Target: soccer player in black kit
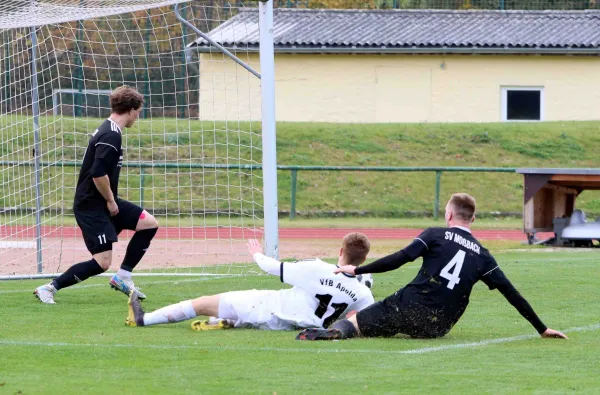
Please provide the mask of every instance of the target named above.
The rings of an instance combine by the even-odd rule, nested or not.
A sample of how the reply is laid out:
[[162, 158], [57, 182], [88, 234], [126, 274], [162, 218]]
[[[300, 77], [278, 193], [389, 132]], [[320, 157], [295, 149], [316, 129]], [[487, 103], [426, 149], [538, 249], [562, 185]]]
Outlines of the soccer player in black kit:
[[112, 244], [118, 241], [118, 235], [124, 229], [136, 231], [128, 244], [125, 256], [119, 271], [108, 281], [111, 287], [128, 295], [135, 290], [140, 298], [146, 298], [135, 286], [131, 278], [131, 272], [143, 257], [158, 229], [158, 223], [154, 217], [137, 205], [119, 198], [117, 192], [120, 172], [123, 160], [122, 137], [122, 129], [132, 127], [139, 116], [143, 103], [143, 96], [133, 88], [124, 86], [116, 89], [110, 96], [111, 114], [93, 134], [89, 141], [83, 160], [76, 189], [73, 208], [75, 218], [83, 236], [87, 248], [93, 259], [73, 265], [51, 283], [37, 287], [34, 293], [41, 302], [54, 305], [54, 295], [58, 290], [68, 287], [104, 272], [110, 267], [112, 259]]
[[467, 194], [459, 193], [452, 196], [446, 207], [446, 228], [430, 228], [421, 233], [410, 245], [393, 254], [361, 267], [339, 267], [335, 272], [356, 275], [370, 273], [380, 273], [392, 270], [423, 256], [422, 267], [413, 281], [392, 295], [333, 325], [331, 329], [306, 329], [298, 334], [297, 340], [330, 340], [351, 338], [356, 336], [373, 337], [390, 337], [400, 333], [416, 338], [437, 338], [446, 335], [461, 317], [467, 307], [473, 286], [480, 279], [492, 290], [497, 288], [523, 317], [529, 321], [542, 337], [567, 338], [564, 334], [549, 328], [540, 320], [532, 308], [505, 276], [490, 253], [471, 235], [470, 226], [474, 219], [475, 199]]

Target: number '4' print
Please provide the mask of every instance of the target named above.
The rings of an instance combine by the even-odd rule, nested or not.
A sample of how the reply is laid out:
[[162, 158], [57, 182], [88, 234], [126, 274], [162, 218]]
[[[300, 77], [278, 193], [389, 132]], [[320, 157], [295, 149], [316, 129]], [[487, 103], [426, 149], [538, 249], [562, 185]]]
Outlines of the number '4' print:
[[[456, 284], [460, 283], [460, 279], [459, 275], [461, 271], [466, 253], [465, 251], [459, 250], [456, 254], [445, 267], [441, 270], [440, 276], [448, 280], [447, 287], [452, 290]], [[451, 272], [449, 271], [455, 269]]]

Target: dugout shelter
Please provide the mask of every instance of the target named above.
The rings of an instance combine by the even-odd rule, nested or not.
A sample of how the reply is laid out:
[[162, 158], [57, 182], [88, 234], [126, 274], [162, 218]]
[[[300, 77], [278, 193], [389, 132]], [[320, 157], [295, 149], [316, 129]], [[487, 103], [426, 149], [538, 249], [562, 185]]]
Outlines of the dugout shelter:
[[[600, 217], [594, 221], [587, 221], [584, 213], [576, 208], [576, 199], [584, 190], [600, 190], [600, 169], [584, 168], [580, 169], [560, 168], [520, 168], [515, 171], [524, 175], [523, 225], [529, 244], [545, 244], [563, 246], [591, 246], [593, 240], [600, 240]], [[537, 240], [536, 233], [553, 232], [555, 236], [544, 240]]]

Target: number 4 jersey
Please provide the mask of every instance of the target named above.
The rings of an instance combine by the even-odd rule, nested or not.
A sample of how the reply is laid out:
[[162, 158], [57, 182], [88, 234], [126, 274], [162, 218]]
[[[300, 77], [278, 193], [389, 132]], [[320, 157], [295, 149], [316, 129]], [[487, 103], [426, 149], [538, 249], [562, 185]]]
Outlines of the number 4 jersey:
[[407, 247], [402, 250], [413, 260], [419, 257], [423, 257], [423, 264], [415, 279], [393, 296], [396, 302], [409, 312], [413, 312], [417, 320], [427, 317], [429, 326], [437, 327], [441, 332], [448, 332], [462, 315], [467, 307], [472, 289], [476, 282], [481, 280], [491, 289], [507, 281], [503, 273], [490, 253], [473, 237], [468, 229], [461, 227], [429, 228], [422, 233]]
[[[315, 327], [327, 327], [336, 320], [353, 310], [360, 311], [374, 302], [370, 289], [359, 281], [357, 277], [344, 274], [334, 274], [337, 265], [329, 264], [318, 259], [311, 259], [294, 262], [279, 262], [260, 253], [256, 253], [253, 258], [261, 268], [271, 274], [279, 276], [281, 281], [293, 286], [292, 288], [275, 291], [254, 291], [258, 292], [269, 292], [263, 298], [270, 299], [257, 308], [263, 310], [268, 310], [273, 319], [267, 326], [271, 329], [289, 329]], [[264, 312], [257, 312], [259, 316], [265, 316]], [[253, 326], [260, 323], [246, 323]]]

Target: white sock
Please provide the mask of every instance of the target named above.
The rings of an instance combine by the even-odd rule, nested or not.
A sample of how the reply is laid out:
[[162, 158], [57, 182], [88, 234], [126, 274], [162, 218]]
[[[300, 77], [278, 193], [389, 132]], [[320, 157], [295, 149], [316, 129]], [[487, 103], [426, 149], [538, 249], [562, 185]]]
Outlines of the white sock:
[[119, 278], [123, 279], [130, 280], [131, 278], [132, 273], [128, 271], [121, 269], [120, 268], [116, 274]]
[[161, 308], [151, 313], [146, 313], [144, 316], [144, 326], [168, 323], [173, 323], [191, 319], [197, 316], [192, 304], [192, 300], [188, 300]]

